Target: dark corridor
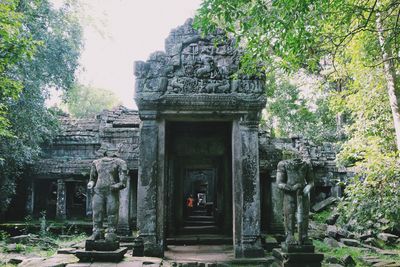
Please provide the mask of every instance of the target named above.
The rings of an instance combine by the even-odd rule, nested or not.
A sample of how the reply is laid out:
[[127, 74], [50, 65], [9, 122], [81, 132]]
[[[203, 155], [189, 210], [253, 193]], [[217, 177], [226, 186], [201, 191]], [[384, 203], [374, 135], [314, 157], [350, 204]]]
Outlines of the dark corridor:
[[[213, 234], [232, 235], [232, 201], [231, 146], [231, 122], [168, 122], [166, 129], [166, 161], [168, 176], [167, 218], [168, 222], [167, 236]], [[191, 201], [191, 207], [187, 207]], [[188, 200], [191, 195], [192, 201]]]

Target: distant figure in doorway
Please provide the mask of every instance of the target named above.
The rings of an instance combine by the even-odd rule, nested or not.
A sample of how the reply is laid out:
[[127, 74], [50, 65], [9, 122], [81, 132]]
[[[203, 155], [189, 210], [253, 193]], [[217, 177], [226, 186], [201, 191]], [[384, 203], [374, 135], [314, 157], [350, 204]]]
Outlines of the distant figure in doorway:
[[193, 195], [191, 195], [187, 198], [186, 203], [187, 211], [187, 215], [190, 216], [192, 212], [194, 204], [194, 200]]

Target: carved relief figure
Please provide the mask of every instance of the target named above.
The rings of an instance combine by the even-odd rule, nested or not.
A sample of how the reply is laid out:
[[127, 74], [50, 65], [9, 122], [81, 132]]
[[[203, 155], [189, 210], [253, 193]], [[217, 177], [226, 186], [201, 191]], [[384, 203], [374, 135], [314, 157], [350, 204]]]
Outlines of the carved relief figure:
[[104, 157], [93, 161], [90, 174], [90, 179], [87, 188], [89, 189], [93, 189], [94, 193], [92, 198], [93, 220], [93, 233], [90, 239], [97, 240], [102, 238], [103, 223], [103, 219], [106, 213], [107, 215], [107, 221], [108, 225], [106, 230], [105, 239], [108, 241], [117, 241], [116, 228], [118, 222], [119, 200], [119, 191], [126, 187], [127, 173], [127, 165], [124, 160], [117, 158], [117, 153], [106, 151]]
[[[314, 177], [311, 164], [303, 160], [299, 152], [297, 151], [285, 151], [287, 160], [283, 160], [278, 163], [277, 180], [278, 188], [282, 190], [284, 194], [283, 206], [284, 220], [286, 235], [285, 245], [309, 245], [311, 241], [308, 238], [308, 226], [310, 203], [310, 191], [314, 185]], [[295, 239], [294, 236], [296, 221], [298, 228], [298, 243]]]

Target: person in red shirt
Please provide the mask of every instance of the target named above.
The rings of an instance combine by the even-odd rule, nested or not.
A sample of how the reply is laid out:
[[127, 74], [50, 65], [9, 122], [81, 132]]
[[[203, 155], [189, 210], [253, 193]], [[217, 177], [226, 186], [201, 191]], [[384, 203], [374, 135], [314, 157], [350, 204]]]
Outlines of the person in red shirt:
[[192, 195], [191, 195], [187, 198], [186, 203], [187, 211], [189, 216], [190, 216], [193, 208], [194, 203], [194, 199]]

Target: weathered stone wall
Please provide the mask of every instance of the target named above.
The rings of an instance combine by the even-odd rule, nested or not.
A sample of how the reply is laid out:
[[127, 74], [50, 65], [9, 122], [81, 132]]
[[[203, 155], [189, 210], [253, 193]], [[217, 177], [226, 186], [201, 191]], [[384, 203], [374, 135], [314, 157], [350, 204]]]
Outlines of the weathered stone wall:
[[44, 146], [44, 151], [42, 159], [34, 166], [36, 178], [58, 178], [76, 176], [85, 176], [89, 175], [91, 163], [94, 159], [101, 157], [104, 150], [111, 148], [120, 150], [120, 157], [127, 162], [129, 170], [137, 170], [138, 166], [138, 159], [139, 127], [140, 122], [137, 111], [130, 110], [123, 107], [119, 107], [111, 112], [106, 110], [92, 119], [74, 119], [67, 117], [60, 118], [61, 126], [61, 131], [51, 144]]
[[274, 177], [278, 162], [283, 159], [281, 151], [296, 147], [294, 148], [305, 147], [308, 152], [307, 159], [311, 161], [315, 177], [315, 187], [326, 187], [328, 188], [335, 187], [338, 181], [342, 181], [347, 177], [348, 173], [346, 169], [337, 167], [336, 160], [336, 155], [337, 153], [335, 145], [331, 143], [324, 143], [321, 145], [316, 145], [311, 143], [306, 140], [297, 137], [293, 138], [271, 138], [264, 132], [260, 132], [259, 135], [260, 171], [267, 173]]

